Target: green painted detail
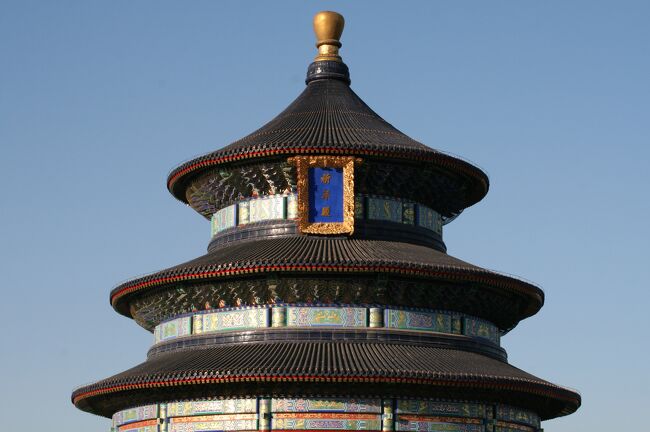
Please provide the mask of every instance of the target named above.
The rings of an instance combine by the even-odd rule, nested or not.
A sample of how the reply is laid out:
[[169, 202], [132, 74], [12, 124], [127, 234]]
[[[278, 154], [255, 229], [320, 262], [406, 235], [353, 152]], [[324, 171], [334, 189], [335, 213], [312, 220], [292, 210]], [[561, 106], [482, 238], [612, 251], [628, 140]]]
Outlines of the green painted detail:
[[[210, 223], [212, 237], [224, 230], [238, 226], [242, 226], [250, 223], [274, 220], [294, 220], [299, 218], [296, 193], [279, 195], [266, 195], [248, 199], [218, 210], [211, 216]], [[354, 203], [354, 218], [358, 220], [379, 220], [420, 226], [442, 235], [442, 217], [435, 211], [425, 206], [412, 202], [408, 202], [393, 198], [356, 195]]]

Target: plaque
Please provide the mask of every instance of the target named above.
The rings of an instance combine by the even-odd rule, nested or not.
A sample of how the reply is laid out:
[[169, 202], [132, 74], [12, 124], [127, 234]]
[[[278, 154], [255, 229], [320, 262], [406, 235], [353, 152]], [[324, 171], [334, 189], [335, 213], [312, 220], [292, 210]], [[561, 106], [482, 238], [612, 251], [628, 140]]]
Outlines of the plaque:
[[299, 228], [302, 233], [315, 234], [352, 234], [354, 229], [354, 157], [320, 156], [298, 156], [289, 160], [296, 165], [298, 192], [298, 212]]

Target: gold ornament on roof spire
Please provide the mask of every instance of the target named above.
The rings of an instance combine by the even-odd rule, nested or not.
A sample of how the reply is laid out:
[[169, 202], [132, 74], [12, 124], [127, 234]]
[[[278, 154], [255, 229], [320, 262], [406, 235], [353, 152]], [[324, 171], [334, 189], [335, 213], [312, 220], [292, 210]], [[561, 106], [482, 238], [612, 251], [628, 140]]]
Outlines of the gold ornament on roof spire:
[[342, 60], [338, 53], [339, 49], [342, 45], [340, 41], [340, 38], [344, 28], [345, 21], [343, 16], [335, 12], [329, 11], [323, 11], [318, 13], [314, 16], [313, 25], [317, 40], [318, 55], [316, 56], [315, 61], [336, 61], [341, 62]]

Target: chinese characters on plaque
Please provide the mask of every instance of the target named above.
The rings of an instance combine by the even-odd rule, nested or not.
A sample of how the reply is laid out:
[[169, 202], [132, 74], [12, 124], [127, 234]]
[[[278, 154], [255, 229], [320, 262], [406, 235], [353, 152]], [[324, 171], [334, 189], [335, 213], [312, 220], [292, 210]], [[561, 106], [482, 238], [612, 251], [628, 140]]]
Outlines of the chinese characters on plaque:
[[309, 188], [309, 213], [308, 218], [309, 222], [343, 222], [343, 168], [318, 167], [308, 168]]
[[323, 156], [299, 156], [290, 159], [297, 166], [298, 200], [298, 206], [300, 227], [301, 233], [320, 234], [352, 234], [354, 227], [354, 167], [355, 159], [351, 157]]

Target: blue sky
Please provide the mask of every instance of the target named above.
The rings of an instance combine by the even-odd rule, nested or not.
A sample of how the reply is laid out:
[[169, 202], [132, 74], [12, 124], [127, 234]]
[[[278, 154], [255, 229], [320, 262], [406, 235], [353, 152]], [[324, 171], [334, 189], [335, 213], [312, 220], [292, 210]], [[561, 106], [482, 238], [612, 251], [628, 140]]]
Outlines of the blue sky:
[[10, 415], [2, 419], [5, 430], [108, 430], [109, 421], [76, 410], [68, 400], [73, 387], [127, 369], [143, 360], [153, 337], [131, 321], [114, 313], [107, 302], [110, 289], [123, 280], [187, 260], [204, 253], [209, 238], [209, 223], [171, 197], [164, 186], [168, 171], [186, 159], [223, 146], [263, 125], [293, 100], [303, 88], [305, 70], [315, 54], [311, 20], [314, 13], [325, 8], [339, 11], [347, 18], [341, 53], [351, 70], [353, 89], [376, 111], [403, 132], [431, 146], [467, 158], [489, 172], [492, 187], [487, 197], [445, 228], [448, 253], [481, 266], [521, 276], [538, 284], [546, 291], [546, 307], [502, 339], [511, 363], [543, 378], [580, 390], [584, 406], [574, 415], [544, 423], [547, 431], [642, 429], [650, 400], [648, 286], [650, 119], [650, 3], [629, 1], [306, 2], [16, 1], [0, 1], [0, 180], [4, 186], [0, 215], [3, 332], [0, 403]]

